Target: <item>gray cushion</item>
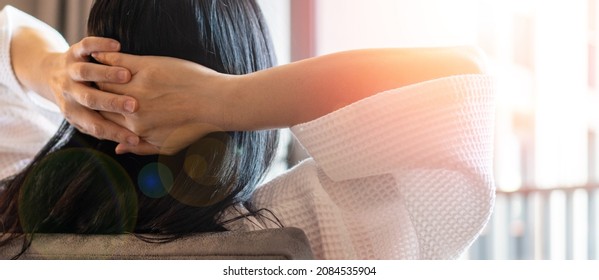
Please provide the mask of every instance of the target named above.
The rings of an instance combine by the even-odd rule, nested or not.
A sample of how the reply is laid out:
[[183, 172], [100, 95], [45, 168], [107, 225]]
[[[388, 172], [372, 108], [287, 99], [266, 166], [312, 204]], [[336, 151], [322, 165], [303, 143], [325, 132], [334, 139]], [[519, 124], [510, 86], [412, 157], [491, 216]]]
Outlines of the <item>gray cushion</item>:
[[[303, 231], [296, 228], [282, 228], [248, 232], [226, 232], [197, 234], [166, 243], [151, 243], [145, 242], [132, 235], [87, 235], [65, 234], [36, 234], [30, 247], [20, 259], [131, 259], [140, 260], [157, 259], [161, 260], [184, 259], [271, 259], [275, 260], [288, 259], [310, 259], [314, 258], [307, 239]], [[0, 259], [10, 259], [18, 253], [23, 243], [23, 238], [18, 238], [6, 247], [0, 249]]]

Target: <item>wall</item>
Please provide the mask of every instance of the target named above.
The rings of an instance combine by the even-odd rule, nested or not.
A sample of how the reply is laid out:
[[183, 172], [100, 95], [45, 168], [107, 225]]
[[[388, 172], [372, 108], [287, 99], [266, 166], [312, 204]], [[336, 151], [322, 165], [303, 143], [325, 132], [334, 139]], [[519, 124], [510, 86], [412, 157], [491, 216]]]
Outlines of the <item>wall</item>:
[[61, 32], [70, 43], [74, 43], [80, 40], [85, 34], [85, 24], [87, 20], [87, 16], [93, 0], [5, 0], [0, 0], [0, 7], [7, 5], [11, 5], [24, 11], [42, 20]]
[[290, 60], [290, 4], [289, 0], [258, 0], [258, 2], [266, 19], [274, 42], [279, 64], [287, 64]]
[[368, 1], [356, 0], [316, 0], [317, 38], [317, 53], [322, 54], [349, 49], [379, 47], [401, 47], [424, 46], [456, 45], [471, 44], [476, 42], [477, 37], [476, 20], [477, 22], [476, 1], [472, 0], [455, 0], [451, 1], [437, 0], [372, 0]]

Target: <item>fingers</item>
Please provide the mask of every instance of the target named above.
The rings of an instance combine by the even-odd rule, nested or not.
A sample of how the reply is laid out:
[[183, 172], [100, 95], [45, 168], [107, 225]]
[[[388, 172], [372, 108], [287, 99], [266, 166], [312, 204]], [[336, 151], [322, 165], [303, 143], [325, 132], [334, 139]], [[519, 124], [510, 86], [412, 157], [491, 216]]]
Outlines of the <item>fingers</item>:
[[74, 81], [81, 82], [110, 83], [128, 83], [131, 79], [131, 74], [127, 69], [119, 67], [113, 67], [97, 64], [80, 62], [71, 64], [68, 68], [69, 75]]
[[94, 59], [99, 62], [106, 65], [118, 67], [122, 67], [130, 70], [133, 75], [143, 68], [141, 65], [141, 57], [132, 55], [115, 52], [95, 52], [91, 54]]
[[70, 97], [80, 104], [90, 109], [100, 111], [124, 114], [135, 113], [138, 109], [138, 103], [134, 98], [122, 95], [107, 93], [81, 84], [77, 84], [72, 91], [78, 94], [71, 94]]
[[[108, 112], [122, 114], [135, 113], [138, 108], [138, 103], [134, 98], [105, 92], [89, 86], [89, 82], [100, 83], [124, 84], [129, 82], [132, 76], [129, 70], [121, 67], [113, 67], [99, 64], [89, 63], [91, 54], [97, 52], [118, 52], [120, 48], [120, 43], [112, 39], [95, 37], [88, 37], [73, 45], [66, 54], [67, 70], [65, 77], [70, 81], [57, 92], [62, 94], [64, 104], [73, 104], [65, 107], [64, 114], [68, 121], [84, 133], [88, 134], [100, 139], [105, 139], [121, 143], [128, 143], [136, 146], [140, 141], [139, 137], [132, 132], [116, 123], [106, 119], [96, 111]], [[71, 106], [76, 102], [76, 106]]]
[[112, 67], [91, 63], [87, 63], [91, 54], [95, 52], [107, 52], [118, 51], [120, 50], [120, 46], [119, 42], [112, 39], [96, 37], [87, 37], [78, 43], [72, 46], [68, 53], [71, 58], [71, 64], [68, 65], [68, 71], [70, 76], [74, 81], [83, 82], [100, 82], [121, 83], [125, 83], [129, 82], [131, 78], [131, 74], [127, 69], [120, 67]]
[[[136, 143], [130, 141], [124, 142], [120, 142], [117, 146], [115, 150], [116, 154], [120, 154], [133, 153], [139, 155], [152, 155], [161, 154], [160, 150], [157, 146], [150, 144], [142, 139]], [[100, 114], [106, 119], [109, 120], [118, 125], [125, 127], [126, 121], [125, 117], [123, 115], [111, 113], [106, 113], [104, 112]]]
[[103, 118], [112, 122], [123, 127], [128, 128], [126, 125], [126, 119], [123, 114], [104, 112], [99, 112], [100, 114]]
[[105, 139], [120, 143], [128, 143], [131, 145], [135, 145], [139, 144], [140, 140], [138, 136], [126, 129], [112, 122], [105, 119], [99, 114], [93, 111], [84, 110], [78, 114], [79, 118], [75, 121], [67, 118], [77, 129], [86, 134], [91, 135], [99, 139]]
[[87, 37], [79, 42], [72, 46], [71, 52], [75, 59], [88, 58], [92, 53], [99, 52], [116, 52], [120, 51], [120, 43], [117, 41], [112, 39], [96, 37]]

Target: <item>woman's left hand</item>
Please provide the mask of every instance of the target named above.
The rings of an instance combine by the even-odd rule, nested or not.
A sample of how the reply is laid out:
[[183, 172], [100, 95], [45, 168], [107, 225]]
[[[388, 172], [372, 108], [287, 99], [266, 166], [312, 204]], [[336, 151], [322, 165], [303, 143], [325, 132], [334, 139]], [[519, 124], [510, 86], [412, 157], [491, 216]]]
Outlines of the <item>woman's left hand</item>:
[[93, 83], [103, 82], [124, 83], [130, 81], [130, 73], [127, 69], [119, 67], [111, 67], [90, 62], [91, 54], [95, 52], [106, 51], [117, 51], [121, 48], [118, 42], [110, 39], [94, 37], [85, 38], [64, 51], [64, 47], [37, 30], [29, 28], [20, 28], [14, 34], [11, 43], [11, 58], [14, 71], [18, 79], [27, 90], [33, 91], [53, 102], [58, 106], [66, 119], [81, 131], [101, 139], [107, 139], [118, 142], [139, 143], [139, 138], [134, 133], [102, 117], [96, 110], [124, 113], [133, 112], [137, 109], [137, 101], [133, 98], [100, 91], [92, 86]]
[[51, 55], [49, 57], [50, 62], [44, 64], [51, 69], [44, 72], [51, 73], [47, 80], [56, 102], [66, 119], [79, 130], [84, 133], [92, 135], [100, 139], [106, 139], [119, 142], [139, 143], [139, 139], [136, 135], [124, 128], [104, 118], [96, 111], [106, 111], [122, 113], [133, 113], [137, 108], [136, 100], [120, 95], [104, 92], [93, 87], [92, 83], [107, 82], [113, 82], [124, 83], [130, 81], [130, 74], [127, 69], [107, 66], [89, 62], [92, 53], [109, 49], [118, 50], [118, 45], [115, 41], [103, 38], [88, 37], [71, 47], [67, 52]]

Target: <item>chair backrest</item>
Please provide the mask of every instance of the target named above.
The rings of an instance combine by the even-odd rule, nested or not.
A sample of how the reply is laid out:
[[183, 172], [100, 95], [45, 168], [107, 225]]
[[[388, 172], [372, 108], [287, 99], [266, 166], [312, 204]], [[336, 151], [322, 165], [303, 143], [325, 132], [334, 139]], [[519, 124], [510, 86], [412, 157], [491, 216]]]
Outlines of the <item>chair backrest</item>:
[[[273, 260], [296, 259], [314, 259], [307, 237], [302, 230], [295, 228], [282, 228], [247, 232], [225, 232], [196, 234], [170, 242], [162, 243], [151, 243], [143, 241], [132, 235], [87, 235], [65, 234], [35, 234], [31, 246], [19, 259], [37, 260], [42, 259], [60, 260], [87, 259], [149, 260], [209, 259], [213, 260], [232, 259], [266, 259]], [[0, 250], [0, 259], [10, 259], [20, 252], [23, 242], [23, 238], [18, 238]]]

